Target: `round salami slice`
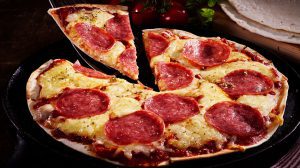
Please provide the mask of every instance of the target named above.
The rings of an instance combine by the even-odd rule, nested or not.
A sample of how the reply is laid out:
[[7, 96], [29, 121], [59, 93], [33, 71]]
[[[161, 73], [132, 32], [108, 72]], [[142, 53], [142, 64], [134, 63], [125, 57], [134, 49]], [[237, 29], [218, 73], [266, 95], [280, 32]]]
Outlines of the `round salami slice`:
[[139, 143], [146, 144], [155, 141], [159, 140], [163, 134], [164, 130], [164, 123], [162, 119], [157, 115], [151, 112], [143, 110], [141, 110], [122, 117], [109, 120], [105, 125], [105, 133], [108, 138], [115, 143], [119, 145], [126, 145], [134, 143]]
[[227, 134], [239, 137], [249, 137], [258, 135], [264, 131], [265, 127], [263, 118], [261, 114], [258, 110], [253, 108], [250, 106], [243, 104], [232, 102], [221, 102], [216, 104], [209, 108], [205, 114], [205, 118], [206, 122], [219, 131]]
[[121, 69], [122, 68], [128, 76], [136, 76], [134, 75], [138, 74], [138, 68], [136, 60], [137, 58], [136, 53], [136, 49], [132, 47], [131, 48], [127, 48], [118, 58], [118, 62]]
[[157, 69], [157, 77], [159, 84], [160, 91], [161, 90], [171, 90], [180, 89], [189, 86], [192, 82], [194, 77], [193, 76], [193, 72], [189, 69], [177, 63], [159, 63], [156, 65]]
[[88, 117], [96, 115], [101, 114], [107, 111], [109, 104], [110, 101], [108, 96], [104, 93], [98, 90], [90, 89], [67, 89], [59, 96], [56, 105], [56, 109], [59, 115], [69, 118], [79, 118]]
[[115, 39], [120, 40], [121, 40], [125, 41], [134, 39], [134, 37], [132, 33], [132, 30], [130, 26], [129, 16], [127, 15], [122, 15], [116, 14], [115, 17], [114, 17], [107, 21], [106, 26], [106, 28], [107, 32], [111, 34]]
[[150, 32], [149, 34], [148, 32], [148, 42], [147, 40], [148, 46], [146, 50], [148, 52], [148, 56], [151, 58], [161, 54], [167, 49], [170, 43], [168, 39], [163, 36], [162, 35]]
[[84, 23], [78, 23], [75, 25], [75, 29], [76, 31], [83, 40], [85, 44], [93, 50], [102, 51], [106, 51], [112, 47], [114, 45], [115, 41], [113, 37], [108, 33], [104, 30], [95, 26]]
[[86, 76], [96, 78], [103, 79], [107, 79], [112, 77], [101, 72], [88, 68], [84, 67], [79, 64], [75, 64], [77, 63], [73, 64], [73, 67], [75, 71], [81, 73]]
[[188, 59], [191, 63], [197, 66], [204, 67], [202, 66], [206, 67], [213, 66], [221, 64], [226, 61], [230, 54], [230, 47], [223, 43], [214, 40], [208, 39], [206, 40], [191, 40], [185, 43], [183, 50], [183, 56]]
[[273, 86], [274, 85], [272, 80], [268, 77], [258, 72], [251, 70], [245, 70], [241, 69], [243, 70], [237, 70], [232, 72], [228, 74], [223, 78], [222, 79], [220, 84], [218, 85], [229, 95], [235, 98], [241, 95], [253, 95], [264, 94], [268, 93], [272, 90]]
[[152, 97], [146, 100], [144, 104], [144, 109], [151, 111], [157, 114], [162, 117], [165, 123], [170, 124], [182, 121], [191, 117], [199, 113], [200, 108], [199, 110], [198, 104], [194, 99], [177, 95], [169, 93], [164, 93], [166, 94], [160, 94]]

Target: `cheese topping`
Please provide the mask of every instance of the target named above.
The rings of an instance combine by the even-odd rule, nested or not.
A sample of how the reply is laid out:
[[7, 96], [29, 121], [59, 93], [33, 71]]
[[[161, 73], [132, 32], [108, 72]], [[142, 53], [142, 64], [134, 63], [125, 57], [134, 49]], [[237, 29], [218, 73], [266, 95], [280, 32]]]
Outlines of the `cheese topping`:
[[278, 100], [277, 99], [278, 96], [268, 94], [267, 96], [261, 95], [244, 95], [238, 98], [237, 101], [238, 102], [245, 104], [246, 104], [255, 108], [259, 110], [263, 116], [268, 116], [269, 114], [276, 105]]
[[221, 144], [222, 142], [226, 141], [226, 138], [219, 132], [207, 124], [203, 116], [204, 115], [199, 114], [183, 122], [175, 124], [170, 125], [166, 130], [166, 134], [172, 134], [176, 136], [176, 138], [172, 139], [170, 139], [168, 143], [180, 149], [185, 149], [189, 147], [193, 147], [198, 148], [210, 141], [213, 140], [216, 142]]
[[71, 14], [67, 16], [66, 21], [69, 22], [68, 27], [67, 25], [67, 30], [71, 27], [72, 27], [77, 23], [85, 23], [89, 24], [102, 28], [104, 27], [106, 22], [110, 19], [114, 17], [113, 15], [98, 9], [92, 10], [87, 10], [83, 9]]
[[217, 103], [225, 101], [229, 101], [231, 100], [223, 90], [221, 89], [215, 84], [210, 83], [205, 81], [201, 84], [199, 89], [201, 93], [202, 96], [203, 94], [203, 98], [200, 99], [199, 102], [200, 105], [203, 106], [203, 110], [201, 110], [202, 112], [205, 111], [213, 105]]
[[200, 73], [203, 78], [211, 82], [216, 83], [220, 82], [221, 79], [229, 73], [236, 70], [242, 69], [253, 70], [261, 73], [271, 78], [271, 79], [275, 79], [276, 77], [272, 72], [271, 68], [265, 65], [258, 62], [248, 61], [247, 62], [241, 61], [236, 61], [238, 62], [225, 63], [221, 65], [216, 67], [212, 67], [202, 71]]
[[62, 92], [65, 88], [94, 88], [98, 86], [104, 86], [108, 85], [109, 81], [108, 79], [104, 79], [90, 78], [86, 76], [79, 73], [76, 73], [72, 66], [73, 65], [69, 62], [65, 61], [54, 67], [42, 74], [38, 77], [38, 83], [41, 87], [40, 94], [40, 98], [50, 98], [55, 96]]

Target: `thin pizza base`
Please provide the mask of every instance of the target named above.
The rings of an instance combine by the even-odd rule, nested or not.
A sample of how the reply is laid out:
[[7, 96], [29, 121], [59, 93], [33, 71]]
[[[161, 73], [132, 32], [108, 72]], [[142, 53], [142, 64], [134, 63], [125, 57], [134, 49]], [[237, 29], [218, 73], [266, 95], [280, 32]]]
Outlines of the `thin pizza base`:
[[[254, 144], [249, 146], [241, 146], [241, 148], [235, 149], [227, 149], [219, 151], [219, 152], [189, 157], [174, 157], [170, 158], [170, 160], [162, 162], [157, 166], [169, 165], [172, 162], [188, 160], [202, 158], [207, 158], [225, 154], [243, 150], [258, 146], [268, 140], [274, 133], [280, 124], [279, 122], [278, 124], [274, 125], [271, 130], [270, 129], [265, 137], [265, 138]], [[28, 81], [26, 89], [27, 95], [27, 99], [29, 107], [29, 109], [34, 119], [36, 116], [36, 114], [34, 109], [30, 105], [32, 100], [36, 99], [38, 94], [39, 94], [40, 89], [38, 85], [37, 84], [37, 80], [36, 80], [39, 75], [40, 74], [51, 65], [52, 61], [48, 61], [32, 73]], [[120, 165], [124, 165], [123, 164], [116, 161], [108, 160], [110, 159], [101, 158], [90, 151], [89, 150], [89, 146], [75, 142], [73, 142], [67, 139], [56, 139], [55, 137], [55, 139], [72, 148], [87, 155], [99, 158], [114, 164]], [[285, 104], [287, 97], [288, 85], [287, 81], [285, 77], [283, 77], [283, 84], [281, 97], [277, 105], [280, 112], [280, 116], [282, 117], [284, 113]], [[48, 134], [54, 138], [52, 134], [51, 135], [51, 130], [38, 123]], [[249, 48], [245, 48], [250, 52], [255, 53], [255, 51]], [[190, 34], [183, 31], [180, 31], [181, 34], [189, 35]], [[241, 46], [239, 47], [244, 47], [244, 46], [237, 43], [235, 44]]]

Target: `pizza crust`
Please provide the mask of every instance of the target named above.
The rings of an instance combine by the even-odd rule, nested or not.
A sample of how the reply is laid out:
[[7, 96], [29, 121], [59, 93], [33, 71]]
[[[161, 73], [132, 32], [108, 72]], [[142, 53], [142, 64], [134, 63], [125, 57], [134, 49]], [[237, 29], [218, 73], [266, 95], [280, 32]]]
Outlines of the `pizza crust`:
[[112, 5], [96, 4], [75, 4], [73, 5], [69, 5], [61, 7], [49, 9], [48, 12], [48, 13], [54, 11], [59, 8], [77, 7], [82, 7], [93, 8], [93, 7], [101, 10], [110, 12], [111, 13], [116, 13], [121, 10], [122, 11], [126, 12], [128, 15], [127, 9], [128, 11], [128, 7], [127, 6], [117, 5]]

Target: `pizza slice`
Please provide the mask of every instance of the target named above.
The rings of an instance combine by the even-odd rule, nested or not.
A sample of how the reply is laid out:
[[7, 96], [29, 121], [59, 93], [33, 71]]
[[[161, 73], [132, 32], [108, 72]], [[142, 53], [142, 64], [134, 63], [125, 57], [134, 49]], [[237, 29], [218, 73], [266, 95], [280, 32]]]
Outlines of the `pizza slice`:
[[81, 50], [93, 59], [119, 71], [130, 78], [137, 80], [138, 78], [138, 67], [136, 61], [137, 57], [134, 42], [134, 37], [131, 29], [129, 17], [127, 10], [127, 7], [123, 6], [80, 4], [76, 4], [78, 5], [66, 6], [58, 8], [49, 9], [48, 13], [52, 16], [60, 28], [70, 41], [74, 44]]
[[[215, 67], [224, 63], [239, 61], [249, 61], [254, 59], [241, 51], [246, 47], [225, 39], [200, 37], [185, 31], [172, 29], [158, 28], [156, 29], [147, 29], [143, 31], [143, 37], [146, 54], [155, 77], [157, 83], [160, 90], [173, 90], [186, 88], [193, 85], [194, 78], [201, 78], [201, 71], [202, 71], [211, 67]], [[267, 59], [261, 58], [261, 62], [269, 62]]]

